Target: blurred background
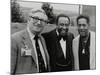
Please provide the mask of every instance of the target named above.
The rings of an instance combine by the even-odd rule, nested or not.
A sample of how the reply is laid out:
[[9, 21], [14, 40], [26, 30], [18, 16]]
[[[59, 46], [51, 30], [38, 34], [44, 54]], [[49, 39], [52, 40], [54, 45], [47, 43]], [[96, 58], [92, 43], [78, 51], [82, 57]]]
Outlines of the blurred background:
[[[12, 34], [21, 30], [25, 29], [26, 27], [28, 16], [28, 12], [33, 8], [42, 8], [44, 4], [44, 6], [45, 7], [46, 5], [45, 4], [48, 4], [47, 7], [51, 9], [51, 12], [52, 16], [49, 16], [53, 18], [53, 17], [55, 18], [58, 14], [63, 13], [69, 16], [71, 20], [71, 23], [69, 28], [69, 32], [71, 32], [75, 35], [73, 36], [77, 36], [78, 34], [76, 27], [77, 26], [76, 23], [76, 17], [81, 14], [88, 15], [90, 18], [90, 23], [91, 25], [90, 30], [94, 31], [95, 33], [96, 29], [96, 6], [85, 5], [77, 4], [78, 5], [72, 4], [62, 4], [58, 3], [60, 4], [56, 3], [45, 3], [41, 2], [27, 1], [11, 0], [11, 34]], [[44, 32], [48, 32], [56, 28], [55, 22], [51, 23], [51, 21], [45, 28], [43, 32], [46, 33]]]

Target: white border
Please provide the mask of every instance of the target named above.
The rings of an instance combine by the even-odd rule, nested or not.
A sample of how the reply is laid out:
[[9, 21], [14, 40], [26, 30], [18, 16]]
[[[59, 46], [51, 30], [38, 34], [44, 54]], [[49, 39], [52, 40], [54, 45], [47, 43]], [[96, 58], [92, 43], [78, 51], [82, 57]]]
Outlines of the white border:
[[[10, 75], [8, 72], [11, 70], [9, 69], [10, 67], [10, 9], [9, 11], [10, 7], [10, 0], [1, 0], [0, 3], [0, 75]], [[64, 75], [66, 74], [75, 75], [73, 74], [78, 75], [99, 75], [100, 65], [100, 50], [99, 46], [100, 36], [100, 31], [99, 27], [100, 29], [100, 23], [99, 21], [100, 17], [99, 19], [100, 13], [100, 9], [99, 11], [100, 7], [99, 9], [100, 5], [99, 0], [34, 0], [36, 1], [49, 2], [60, 3], [64, 3], [79, 4], [94, 5], [96, 5], [97, 8], [96, 11], [97, 9], [96, 14], [97, 15], [96, 22], [97, 22], [96, 25], [96, 38], [97, 36], [96, 41], [97, 39], [96, 43], [96, 47], [97, 45], [96, 50], [96, 55], [97, 53], [96, 57], [97, 56], [96, 62], [97, 62], [96, 66], [96, 70], [84, 71], [75, 71], [73, 72], [74, 71], [68, 72], [63, 72], [49, 73], [45, 73], [45, 75], [51, 75], [49, 74], [56, 75], [62, 75], [60, 74]], [[29, 1], [35, 1], [33, 0], [26, 0]], [[44, 75], [44, 73], [40, 74], [43, 75]], [[37, 75], [39, 75], [38, 73]]]

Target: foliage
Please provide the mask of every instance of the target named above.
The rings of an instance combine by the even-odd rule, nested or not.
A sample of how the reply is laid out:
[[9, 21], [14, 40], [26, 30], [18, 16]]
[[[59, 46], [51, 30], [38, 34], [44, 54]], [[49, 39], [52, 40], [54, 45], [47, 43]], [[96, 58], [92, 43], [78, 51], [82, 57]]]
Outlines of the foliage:
[[20, 22], [20, 23], [24, 22], [24, 18], [20, 9], [20, 5], [18, 4], [16, 0], [12, 0], [11, 3], [11, 22]]

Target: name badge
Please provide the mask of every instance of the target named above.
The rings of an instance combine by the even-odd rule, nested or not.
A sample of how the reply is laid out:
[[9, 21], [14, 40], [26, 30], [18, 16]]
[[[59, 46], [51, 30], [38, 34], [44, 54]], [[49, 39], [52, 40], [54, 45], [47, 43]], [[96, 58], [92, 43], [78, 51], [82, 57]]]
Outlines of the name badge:
[[32, 54], [32, 49], [21, 48], [21, 56], [31, 56]]

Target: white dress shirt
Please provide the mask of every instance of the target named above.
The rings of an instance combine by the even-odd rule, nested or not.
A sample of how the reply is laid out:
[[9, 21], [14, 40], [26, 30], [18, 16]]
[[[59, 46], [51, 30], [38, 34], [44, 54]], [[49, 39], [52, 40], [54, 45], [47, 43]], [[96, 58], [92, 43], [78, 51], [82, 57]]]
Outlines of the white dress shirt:
[[64, 56], [66, 59], [66, 41], [63, 40], [63, 37], [60, 41], [60, 45], [61, 45]]
[[[36, 48], [35, 44], [35, 40], [34, 39], [35, 35], [31, 33], [32, 32], [28, 29], [30, 28], [27, 28], [30, 38], [32, 42], [33, 48], [35, 52], [36, 56], [36, 60], [37, 58], [38, 59]], [[46, 68], [47, 66], [45, 55], [43, 47], [41, 42], [39, 38], [38, 40], [39, 46], [40, 47], [40, 51], [42, 55], [45, 65]], [[38, 70], [39, 72], [39, 67], [38, 60], [37, 59], [37, 63]]]
[[[63, 53], [65, 58], [66, 58], [66, 39], [64, 42], [63, 38], [61, 38], [60, 43], [62, 50]], [[59, 34], [57, 30], [56, 31], [56, 32], [59, 37]]]

